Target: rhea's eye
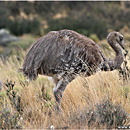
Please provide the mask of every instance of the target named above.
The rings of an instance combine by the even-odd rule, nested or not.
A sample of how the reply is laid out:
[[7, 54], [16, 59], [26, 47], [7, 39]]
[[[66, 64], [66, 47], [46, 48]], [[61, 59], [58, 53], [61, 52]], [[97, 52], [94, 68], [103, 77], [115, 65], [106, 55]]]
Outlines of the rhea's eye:
[[123, 39], [123, 37], [122, 36], [119, 37], [120, 39], [121, 42]]

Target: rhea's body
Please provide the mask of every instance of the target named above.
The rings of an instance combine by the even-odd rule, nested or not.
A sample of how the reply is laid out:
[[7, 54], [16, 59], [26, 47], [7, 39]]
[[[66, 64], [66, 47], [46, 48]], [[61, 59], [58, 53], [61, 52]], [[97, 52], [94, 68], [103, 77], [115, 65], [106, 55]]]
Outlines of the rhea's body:
[[[24, 61], [23, 69], [24, 75], [28, 77], [29, 79], [33, 80], [37, 78], [38, 74], [44, 74], [42, 75], [52, 76], [55, 82], [54, 94], [56, 99], [56, 103], [60, 104], [61, 102], [62, 95], [66, 87], [75, 77], [77, 75], [81, 74], [85, 76], [88, 76], [96, 72], [100, 69], [105, 71], [109, 70], [113, 70], [119, 68], [124, 60], [124, 55], [122, 49], [122, 48], [125, 49], [123, 45], [123, 36], [118, 32], [114, 32], [116, 31], [109, 33], [109, 34], [107, 38], [109, 44], [115, 51], [116, 55], [114, 59], [112, 60], [105, 58], [105, 57], [100, 48], [94, 41], [89, 38], [74, 31], [70, 30], [61, 30], [59, 31], [53, 31], [35, 41], [29, 50]], [[57, 109], [59, 109], [59, 105], [57, 105]]]
[[[30, 79], [34, 79], [36, 78], [38, 73], [50, 76], [57, 75], [55, 76], [61, 75], [65, 72], [69, 72], [77, 74], [82, 73], [86, 73], [89, 75], [90, 72], [89, 67], [93, 68], [92, 72], [96, 71], [99, 67], [103, 60], [101, 56], [101, 53], [98, 45], [93, 41], [89, 38], [77, 33], [77, 32], [69, 30], [63, 30], [59, 31], [53, 31], [42, 37], [36, 41], [30, 49], [28, 55], [31, 55], [31, 59], [27, 56], [25, 63], [27, 64], [28, 61], [29, 65], [25, 69], [25, 75], [27, 69], [27, 74]], [[88, 67], [85, 66], [87, 65]]]

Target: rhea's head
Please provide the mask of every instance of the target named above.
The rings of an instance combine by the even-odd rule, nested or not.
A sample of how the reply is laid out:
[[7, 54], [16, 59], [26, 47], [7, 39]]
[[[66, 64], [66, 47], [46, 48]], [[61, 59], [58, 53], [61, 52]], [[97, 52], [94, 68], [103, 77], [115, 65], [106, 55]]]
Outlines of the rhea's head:
[[108, 43], [111, 45], [116, 44], [116, 46], [119, 46], [125, 50], [126, 50], [123, 44], [124, 38], [124, 37], [121, 33], [114, 31], [112, 32], [110, 32], [107, 37]]

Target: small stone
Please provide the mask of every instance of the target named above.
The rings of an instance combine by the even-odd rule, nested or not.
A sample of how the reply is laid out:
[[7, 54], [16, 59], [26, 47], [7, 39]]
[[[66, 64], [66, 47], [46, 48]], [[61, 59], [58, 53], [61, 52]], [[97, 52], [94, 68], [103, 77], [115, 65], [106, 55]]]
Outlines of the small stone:
[[52, 130], [54, 130], [55, 129], [53, 125], [51, 125], [50, 128]]

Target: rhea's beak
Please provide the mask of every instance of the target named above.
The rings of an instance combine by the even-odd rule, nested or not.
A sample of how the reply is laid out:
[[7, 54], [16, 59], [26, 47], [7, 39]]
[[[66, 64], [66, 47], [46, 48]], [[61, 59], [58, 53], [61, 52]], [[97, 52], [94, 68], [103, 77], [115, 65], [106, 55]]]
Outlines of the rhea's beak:
[[120, 39], [119, 43], [121, 47], [125, 50], [127, 56], [128, 52], [126, 48], [125, 48], [123, 44], [124, 40], [125, 39], [121, 36], [120, 35]]

